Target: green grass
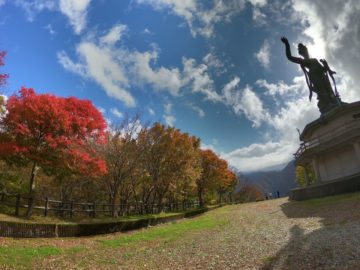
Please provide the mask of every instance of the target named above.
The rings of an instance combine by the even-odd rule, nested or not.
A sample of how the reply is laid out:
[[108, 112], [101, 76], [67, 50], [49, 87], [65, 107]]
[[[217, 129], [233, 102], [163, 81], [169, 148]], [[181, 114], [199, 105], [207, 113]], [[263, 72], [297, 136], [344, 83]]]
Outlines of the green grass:
[[29, 266], [34, 259], [36, 259], [52, 255], [58, 255], [62, 253], [61, 249], [54, 247], [41, 247], [37, 248], [25, 247], [0, 247], [0, 266], [5, 266], [20, 268]]
[[164, 241], [172, 241], [176, 240], [180, 238], [187, 233], [197, 231], [213, 228], [220, 225], [223, 225], [227, 222], [207, 216], [202, 216], [195, 219], [185, 221], [178, 223], [168, 224], [137, 232], [127, 236], [122, 236], [111, 239], [102, 240], [98, 240], [103, 246], [110, 247], [116, 247], [129, 245], [138, 243], [142, 241], [151, 241], [155, 239], [160, 239]]
[[[85, 246], [63, 247], [57, 246], [56, 241], [41, 239], [30, 239], [22, 244], [17, 241], [11, 241], [8, 246], [0, 247], [0, 268], [5, 267], [11, 269], [32, 269], [48, 256], [52, 256], [55, 258], [62, 256], [65, 260], [70, 257], [73, 258], [91, 258], [101, 265], [108, 264], [113, 264], [117, 263], [119, 258], [112, 258], [108, 256], [103, 256], [100, 254], [109, 254], [113, 248], [124, 247], [130, 246], [136, 249], [144, 244], [144, 242], [165, 243], [179, 239], [192, 232], [203, 231], [215, 228], [219, 226], [224, 225], [228, 222], [221, 219], [214, 215], [205, 215], [179, 222], [175, 222], [149, 228], [131, 233], [123, 233], [112, 235], [105, 239], [104, 236], [94, 237], [95, 246], [89, 248]], [[44, 246], [36, 247], [31, 247], [31, 242], [37, 243], [44, 242]], [[131, 257], [133, 252], [124, 252], [122, 257]], [[82, 260], [77, 260], [77, 266], [82, 265]], [[84, 259], [84, 267], [88, 266], [86, 260]], [[153, 217], [153, 215], [146, 215], [146, 217]], [[81, 245], [80, 239], [77, 245]], [[93, 256], [95, 254], [100, 256]]]
[[317, 207], [322, 206], [326, 206], [330, 204], [336, 204], [349, 201], [360, 199], [360, 193], [358, 192], [354, 193], [343, 194], [334, 196], [329, 196], [321, 198], [313, 199], [301, 202], [299, 202], [299, 203], [303, 204], [307, 206], [312, 206]]
[[64, 254], [74, 254], [82, 251], [86, 248], [80, 247], [73, 247], [65, 249], [49, 246], [39, 247], [35, 248], [31, 247], [0, 247], [0, 267], [5, 266], [17, 268], [29, 268], [32, 264], [34, 260], [40, 259], [49, 256], [54, 256]]

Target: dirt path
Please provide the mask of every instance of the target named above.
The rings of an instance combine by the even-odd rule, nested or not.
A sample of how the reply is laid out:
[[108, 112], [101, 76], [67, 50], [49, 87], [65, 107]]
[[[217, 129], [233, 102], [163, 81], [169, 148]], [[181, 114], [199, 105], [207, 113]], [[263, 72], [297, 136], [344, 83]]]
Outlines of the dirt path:
[[[301, 203], [288, 202], [287, 199], [282, 199], [239, 205], [228, 206], [209, 212], [202, 216], [172, 224], [162, 225], [136, 232], [86, 238], [60, 239], [30, 239], [24, 240], [0, 239], [0, 266], [5, 269], [19, 268], [68, 269], [261, 269], [359, 269], [360, 261], [360, 193]], [[18, 263], [10, 263], [16, 259]]]

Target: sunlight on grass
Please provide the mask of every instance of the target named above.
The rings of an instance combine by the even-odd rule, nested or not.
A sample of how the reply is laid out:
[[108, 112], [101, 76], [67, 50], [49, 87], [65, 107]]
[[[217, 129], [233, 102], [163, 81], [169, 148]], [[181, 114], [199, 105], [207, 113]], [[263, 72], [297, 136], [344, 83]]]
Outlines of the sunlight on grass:
[[208, 216], [204, 216], [199, 218], [182, 222], [164, 225], [148, 229], [126, 236], [121, 236], [114, 239], [98, 240], [102, 245], [110, 247], [114, 247], [132, 244], [133, 243], [137, 243], [141, 241], [150, 241], [156, 239], [161, 239], [171, 241], [181, 238], [185, 233], [207, 229], [211, 229], [217, 226], [226, 224], [227, 221], [216, 219], [213, 217]]
[[0, 269], [2, 265], [3, 266], [13, 267], [17, 269], [20, 268], [29, 268], [34, 260], [43, 258], [49, 256], [54, 256], [64, 254], [74, 254], [82, 251], [86, 248], [82, 247], [72, 247], [67, 249], [63, 249], [55, 247], [47, 246], [49, 247], [39, 247], [35, 248], [31, 247], [0, 247]]
[[16, 268], [24, 267], [28, 267], [35, 258], [39, 258], [48, 256], [53, 255], [59, 255], [62, 253], [61, 249], [53, 247], [41, 247], [37, 248], [25, 247], [0, 247], [0, 266], [3, 265], [12, 266], [16, 266]]

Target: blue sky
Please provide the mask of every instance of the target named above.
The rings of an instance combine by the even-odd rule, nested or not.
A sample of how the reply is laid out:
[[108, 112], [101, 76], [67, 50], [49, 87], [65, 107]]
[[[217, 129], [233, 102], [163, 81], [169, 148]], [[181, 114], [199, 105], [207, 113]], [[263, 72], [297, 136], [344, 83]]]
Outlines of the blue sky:
[[63, 96], [74, 96], [91, 100], [111, 123], [118, 123], [126, 114], [141, 113], [144, 121], [160, 121], [165, 124], [172, 125], [201, 138], [203, 148], [213, 149], [236, 168], [242, 171], [266, 170], [280, 167], [291, 159], [299, 144], [297, 128], [301, 130], [305, 124], [319, 117], [315, 99], [309, 103], [305, 81], [298, 67], [287, 61], [280, 38], [285, 34], [291, 42], [293, 54], [297, 54], [296, 45], [299, 41], [307, 44], [311, 55], [317, 58], [326, 58], [331, 66], [338, 72], [337, 84], [344, 101], [352, 102], [359, 98], [359, 79], [360, 9], [360, 1], [320, 1], [300, 0], [294, 1], [236, 0], [53, 0], [0, 0], [0, 49], [8, 52], [4, 72], [11, 74], [3, 94], [10, 96], [22, 86], [32, 87], [38, 92], [48, 92]]

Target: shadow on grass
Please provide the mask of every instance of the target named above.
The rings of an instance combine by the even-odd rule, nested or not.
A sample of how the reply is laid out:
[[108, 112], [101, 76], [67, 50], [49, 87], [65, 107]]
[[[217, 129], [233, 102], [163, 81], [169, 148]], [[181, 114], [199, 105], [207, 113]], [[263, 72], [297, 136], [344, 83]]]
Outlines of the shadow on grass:
[[289, 241], [275, 256], [267, 259], [261, 270], [276, 269], [359, 269], [360, 263], [359, 241], [360, 237], [360, 193], [335, 196], [301, 202], [289, 202], [282, 205], [282, 210], [288, 219], [307, 218], [311, 228], [312, 218], [317, 227], [319, 218], [322, 227], [309, 232], [295, 224], [289, 231], [290, 237]]

